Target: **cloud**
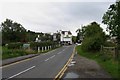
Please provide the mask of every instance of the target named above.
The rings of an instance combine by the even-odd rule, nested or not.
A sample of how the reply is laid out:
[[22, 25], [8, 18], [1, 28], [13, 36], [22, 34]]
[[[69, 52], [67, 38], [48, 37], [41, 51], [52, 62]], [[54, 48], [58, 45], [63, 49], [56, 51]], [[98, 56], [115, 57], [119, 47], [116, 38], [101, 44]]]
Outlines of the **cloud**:
[[[68, 30], [72, 31], [73, 34], [76, 35], [75, 33], [76, 29], [77, 29], [82, 25], [86, 25], [91, 22], [94, 21], [99, 22], [97, 23], [101, 24], [103, 14], [105, 13], [108, 8], [110, 4], [113, 4], [113, 2], [58, 2], [38, 2], [7, 2], [2, 4], [2, 16], [0, 21], [2, 22], [3, 21], [7, 18], [11, 19], [22, 24], [25, 28], [33, 31], [42, 32], [56, 32], [58, 30]], [[104, 28], [102, 24], [102, 29], [103, 27], [105, 31], [105, 26]]]

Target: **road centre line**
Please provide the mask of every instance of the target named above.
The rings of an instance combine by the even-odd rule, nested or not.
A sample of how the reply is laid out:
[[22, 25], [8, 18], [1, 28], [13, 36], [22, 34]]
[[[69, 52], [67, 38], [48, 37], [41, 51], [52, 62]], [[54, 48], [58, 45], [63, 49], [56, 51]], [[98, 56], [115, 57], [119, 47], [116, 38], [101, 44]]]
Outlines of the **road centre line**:
[[48, 60], [53, 58], [54, 57], [56, 56], [54, 55], [50, 57], [45, 60], [45, 61], [49, 61]]
[[56, 54], [59, 54], [66, 50], [68, 48], [65, 48], [65, 49], [58, 53]]
[[[38, 57], [39, 57], [39, 55], [37, 56], [23, 60], [12, 63], [7, 65], [1, 66], [0, 65], [0, 69], [8, 67], [13, 65], [27, 61], [34, 59]], [[57, 50], [58, 49], [55, 49], [47, 53], [42, 54], [45, 55], [51, 53]]]
[[49, 58], [51, 58], [55, 57], [55, 55], [54, 55]]
[[44, 61], [48, 61], [50, 59], [48, 58]]
[[65, 51], [65, 50], [66, 49], [62, 50]]
[[8, 80], [9, 79], [17, 76], [30, 70], [34, 68], [36, 66], [33, 66], [29, 68], [16, 74], [4, 80]]
[[62, 52], [62, 51], [58, 53], [57, 54], [63, 53]]

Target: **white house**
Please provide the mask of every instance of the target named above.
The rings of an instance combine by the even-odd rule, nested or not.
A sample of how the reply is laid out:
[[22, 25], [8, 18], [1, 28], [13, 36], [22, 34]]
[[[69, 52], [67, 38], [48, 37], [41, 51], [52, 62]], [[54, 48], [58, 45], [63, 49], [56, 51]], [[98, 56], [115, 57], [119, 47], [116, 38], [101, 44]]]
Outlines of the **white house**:
[[60, 39], [61, 43], [64, 44], [72, 44], [72, 33], [69, 31], [60, 31], [61, 36]]

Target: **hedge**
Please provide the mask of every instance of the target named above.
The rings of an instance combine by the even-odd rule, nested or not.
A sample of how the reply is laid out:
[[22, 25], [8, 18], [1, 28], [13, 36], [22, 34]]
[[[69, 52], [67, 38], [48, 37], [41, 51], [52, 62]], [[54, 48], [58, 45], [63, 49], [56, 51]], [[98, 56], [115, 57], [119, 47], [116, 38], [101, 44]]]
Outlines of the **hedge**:
[[[27, 43], [30, 44], [30, 48], [34, 49], [38, 47], [42, 47], [49, 46], [55, 47], [53, 46], [58, 44], [58, 42], [46, 41], [42, 41], [44, 42], [31, 42]], [[7, 46], [8, 49], [22, 49], [23, 48], [23, 44], [25, 43], [18, 42], [16, 43], [9, 43]]]
[[15, 43], [10, 43], [7, 45], [8, 49], [21, 49], [23, 45], [23, 43], [19, 42]]
[[46, 41], [48, 42], [31, 42], [30, 44], [30, 48], [35, 49], [38, 47], [39, 47], [52, 46], [52, 48], [56, 48], [55, 47], [56, 44], [57, 46], [58, 42]]

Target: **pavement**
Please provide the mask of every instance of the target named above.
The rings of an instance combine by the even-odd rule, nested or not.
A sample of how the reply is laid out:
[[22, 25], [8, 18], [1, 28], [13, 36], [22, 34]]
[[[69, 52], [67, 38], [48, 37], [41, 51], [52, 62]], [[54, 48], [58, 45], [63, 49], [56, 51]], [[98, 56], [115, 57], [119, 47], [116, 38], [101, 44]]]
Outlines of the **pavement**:
[[108, 80], [106, 79], [111, 80], [111, 76], [99, 65], [96, 61], [83, 57], [78, 54], [77, 53], [73, 59], [74, 63], [74, 65], [70, 65], [67, 69], [65, 73], [62, 78], [62, 80], [72, 80], [77, 79], [75, 80], [80, 79], [81, 79], [90, 80], [88, 79], [94, 80], [98, 79], [101, 80], [105, 80], [103, 79]]
[[18, 62], [6, 65], [0, 68], [2, 68], [2, 78], [4, 79], [8, 79], [6, 80], [13, 78], [55, 78], [55, 77], [60, 71], [66, 63], [72, 54], [73, 50], [75, 46], [76, 45], [72, 45], [68, 46], [64, 46], [60, 48], [54, 50], [40, 55], [34, 56], [36, 57], [26, 59]]

